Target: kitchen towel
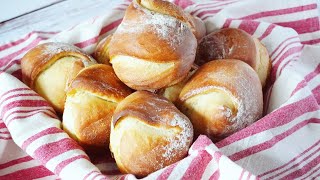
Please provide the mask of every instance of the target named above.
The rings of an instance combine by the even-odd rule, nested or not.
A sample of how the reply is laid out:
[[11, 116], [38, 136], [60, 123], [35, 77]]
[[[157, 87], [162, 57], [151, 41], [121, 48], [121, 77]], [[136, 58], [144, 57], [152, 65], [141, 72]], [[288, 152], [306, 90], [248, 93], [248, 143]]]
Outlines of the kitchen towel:
[[[213, 0], [209, 1], [195, 0], [176, 0], [172, 1], [194, 16], [198, 17], [205, 21], [208, 33], [218, 29], [231, 27], [241, 29], [259, 39], [268, 49], [272, 62], [272, 71], [264, 94], [265, 116], [250, 126], [214, 144], [205, 136], [199, 136], [190, 149], [187, 158], [151, 174], [144, 179], [311, 179], [320, 177], [320, 48], [320, 33], [318, 8], [316, 0], [267, 1], [247, 0]], [[21, 82], [20, 60], [26, 52], [38, 44], [50, 41], [56, 41], [74, 44], [88, 53], [92, 53], [98, 41], [114, 31], [121, 22], [126, 8], [131, 2], [124, 1], [119, 6], [106, 12], [103, 16], [97, 17], [67, 30], [58, 33], [54, 32], [40, 32], [34, 31], [19, 39], [0, 45], [0, 179], [124, 179], [135, 179], [134, 175], [121, 175], [118, 170], [113, 160], [108, 153], [87, 153], [61, 130], [61, 122], [47, 102], [33, 91]]]

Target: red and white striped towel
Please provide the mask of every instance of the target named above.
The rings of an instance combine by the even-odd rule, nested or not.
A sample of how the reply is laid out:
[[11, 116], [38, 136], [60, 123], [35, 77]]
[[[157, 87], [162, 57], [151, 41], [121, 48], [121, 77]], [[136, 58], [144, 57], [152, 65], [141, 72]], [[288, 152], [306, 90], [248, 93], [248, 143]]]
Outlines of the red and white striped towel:
[[[208, 32], [225, 27], [233, 27], [242, 29], [261, 40], [270, 53], [273, 65], [271, 76], [265, 95], [265, 111], [267, 115], [252, 125], [215, 144], [210, 141], [206, 136], [200, 136], [190, 148], [188, 157], [174, 164], [149, 175], [146, 179], [283, 179], [310, 179], [320, 177], [320, 45], [320, 36], [319, 17], [316, 0], [267, 1], [245, 0], [216, 0], [208, 1], [184, 0], [174, 2], [192, 14], [205, 20]], [[98, 40], [113, 32], [120, 23], [126, 8], [130, 2], [126, 1], [115, 9], [111, 10], [103, 16], [69, 29], [58, 34], [49, 32], [32, 32], [22, 38], [0, 46], [0, 179], [106, 179], [110, 178], [135, 179], [134, 175], [120, 175], [113, 160], [107, 153], [86, 155], [83, 150], [60, 129], [61, 122], [57, 118], [52, 108], [40, 97], [21, 82], [20, 59], [29, 49], [45, 41], [61, 41], [74, 44], [91, 54]]]

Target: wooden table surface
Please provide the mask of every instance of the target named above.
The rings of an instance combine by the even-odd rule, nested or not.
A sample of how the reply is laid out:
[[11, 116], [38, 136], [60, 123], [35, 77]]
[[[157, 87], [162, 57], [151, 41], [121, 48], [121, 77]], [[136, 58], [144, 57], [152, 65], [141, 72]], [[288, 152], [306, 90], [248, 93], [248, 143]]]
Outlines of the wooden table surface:
[[[0, 9], [0, 44], [8, 43], [24, 36], [32, 31], [38, 31], [55, 32], [67, 29], [75, 25], [100, 15], [110, 10], [118, 4], [122, 3], [125, 0], [34, 0], [30, 1], [16, 0], [3, 0]], [[320, 0], [318, 0], [318, 8], [320, 3]]]
[[55, 32], [67, 29], [75, 25], [100, 15], [110, 10], [118, 4], [124, 1], [114, 0], [44, 0], [34, 0], [30, 1], [14, 0], [5, 0], [1, 2], [4, 5], [0, 7], [0, 44], [6, 43], [20, 38], [33, 31], [46, 31]]

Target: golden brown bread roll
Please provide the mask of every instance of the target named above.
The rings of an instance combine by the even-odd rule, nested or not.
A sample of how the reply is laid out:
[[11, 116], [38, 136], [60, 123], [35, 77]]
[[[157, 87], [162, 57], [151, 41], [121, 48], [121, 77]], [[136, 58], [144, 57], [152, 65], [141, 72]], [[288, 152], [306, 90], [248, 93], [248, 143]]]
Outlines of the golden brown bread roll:
[[109, 53], [109, 47], [110, 41], [112, 37], [112, 33], [101, 40], [98, 44], [94, 52], [93, 56], [97, 61], [97, 62], [101, 64], [105, 64], [110, 65], [109, 60], [110, 62]]
[[110, 126], [113, 113], [118, 103], [132, 92], [132, 91], [117, 78], [111, 66], [100, 64], [96, 64], [82, 70], [79, 73], [72, 82], [67, 92], [67, 96], [64, 113], [63, 114], [63, 129], [74, 139], [84, 146], [106, 146], [109, 144], [110, 130]]
[[96, 63], [94, 59], [84, 53], [78, 48], [74, 46], [68, 44], [62, 43], [51, 42], [49, 43], [41, 44], [32, 49], [21, 59], [22, 77], [23, 81], [32, 89], [34, 90], [43, 97], [50, 102], [56, 111], [61, 114], [63, 112], [66, 95], [65, 91], [71, 81], [81, 69], [93, 63]]
[[126, 173], [131, 173], [139, 177], [145, 176], [155, 171], [178, 161], [186, 156], [193, 139], [193, 130], [192, 125], [187, 117], [178, 110], [174, 105], [164, 98], [146, 91], [138, 91], [133, 93], [123, 100], [116, 108], [111, 127], [110, 148], [111, 151], [121, 172]]
[[212, 60], [221, 59], [236, 59], [244, 61], [248, 64], [257, 72], [262, 85], [264, 87], [271, 70], [271, 62], [268, 53], [267, 49], [262, 45], [260, 41], [256, 38], [251, 37], [248, 33], [239, 29], [229, 28], [218, 30], [209, 34], [202, 39], [197, 49], [197, 53], [195, 63], [201, 66], [203, 64]]
[[188, 73], [194, 60], [196, 51], [197, 41], [193, 33], [194, 29], [194, 25], [190, 16], [186, 15], [181, 8], [169, 2], [158, 0], [136, 0], [128, 7], [122, 22], [112, 37], [109, 48], [110, 61], [117, 75], [125, 84], [134, 89], [139, 90], [153, 90], [169, 86], [177, 83], [183, 79]]
[[161, 89], [156, 92], [157, 94], [161, 95], [166, 98], [171, 102], [175, 104], [178, 99], [180, 93], [182, 89], [185, 85], [191, 76], [195, 73], [198, 68], [198, 66], [194, 64], [193, 65], [193, 66], [189, 73], [188, 74], [183, 80], [176, 84], [168, 87], [166, 88]]
[[201, 66], [189, 80], [182, 90], [179, 97], [179, 107], [182, 112], [188, 116], [192, 123], [195, 131], [195, 135], [204, 134], [208, 135], [214, 141], [219, 140], [249, 125], [261, 117], [263, 108], [263, 100], [261, 84], [257, 75], [253, 69], [250, 66], [243, 62], [238, 60], [217, 60], [215, 61], [211, 61]]

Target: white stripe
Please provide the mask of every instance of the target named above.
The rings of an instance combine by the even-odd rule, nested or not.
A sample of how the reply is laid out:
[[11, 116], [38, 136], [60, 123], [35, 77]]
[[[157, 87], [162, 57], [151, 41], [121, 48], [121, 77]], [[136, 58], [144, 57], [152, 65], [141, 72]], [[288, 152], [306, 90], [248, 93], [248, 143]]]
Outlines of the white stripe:
[[236, 153], [246, 149], [260, 144], [264, 142], [273, 138], [273, 137], [285, 132], [293, 127], [297, 124], [313, 117], [320, 117], [320, 110], [316, 111], [312, 112], [306, 113], [294, 119], [290, 122], [286, 124], [272, 128], [250, 136], [235, 142], [229, 145], [225, 146], [219, 149], [227, 156], [229, 156]]
[[45, 106], [41, 106], [37, 107], [15, 107], [7, 111], [6, 116], [2, 117], [7, 120], [17, 116], [20, 115], [24, 114], [26, 113], [16, 112], [19, 111], [29, 111], [33, 112], [41, 110], [47, 112], [51, 114], [53, 114], [53, 112], [51, 111], [53, 111], [51, 107]]
[[238, 28], [239, 28], [240, 25], [242, 21], [240, 20], [236, 20], [232, 21], [229, 27]]
[[0, 164], [6, 163], [20, 158], [26, 157], [27, 155], [21, 148], [16, 145], [13, 140], [6, 140], [5, 142], [1, 142], [0, 144], [1, 160]]
[[[9, 101], [13, 98], [6, 100], [6, 102], [2, 102], [5, 101], [3, 100], [11, 96], [17, 95], [30, 94], [36, 94], [35, 92], [30, 89], [31, 90], [21, 90], [8, 93], [6, 95], [2, 96], [0, 96], [0, 103], [7, 103], [7, 101]], [[18, 96], [18, 97], [15, 98], [22, 98]], [[16, 89], [14, 88], [13, 88], [11, 89]], [[10, 90], [9, 88], [8, 92]]]
[[318, 74], [318, 75], [311, 79], [308, 83], [308, 87], [313, 90], [313, 89], [317, 88], [320, 84], [320, 74]]
[[[300, 58], [296, 56], [298, 56], [301, 55], [301, 52], [296, 52], [296, 53], [293, 53], [286, 57], [286, 58], [283, 59], [280, 63], [277, 70], [276, 75], [278, 77], [280, 76], [280, 72], [283, 72], [284, 69], [288, 68], [289, 64], [292, 64], [293, 61], [298, 60]], [[286, 67], [284, 69], [282, 69], [287, 62], [290, 61], [289, 64], [286, 65]], [[281, 71], [281, 69], [283, 70]]]
[[[11, 135], [15, 141], [18, 145], [22, 145], [22, 143], [32, 136], [42, 131], [51, 127], [55, 127], [59, 128], [61, 127], [61, 123], [58, 119], [50, 118], [46, 115], [42, 113], [38, 113], [38, 114], [32, 116], [24, 119], [23, 121], [13, 121], [11, 122], [9, 127], [8, 128], [11, 133]], [[29, 128], [32, 127], [34, 128]]]
[[[294, 168], [290, 167], [291, 168], [293, 169], [290, 170], [286, 169], [286, 172], [282, 173], [281, 175], [277, 175], [277, 178], [282, 178], [291, 173], [295, 171], [299, 171], [301, 167], [305, 166], [306, 165], [313, 160], [318, 157], [319, 157], [320, 153], [318, 150], [318, 153], [313, 154], [313, 155], [306, 160], [299, 163], [299, 166]], [[270, 177], [269, 175], [268, 177]]]
[[[101, 173], [99, 172], [94, 172], [90, 174], [86, 179], [87, 180], [92, 180], [92, 178], [96, 175]], [[88, 171], [87, 175], [89, 173]]]
[[47, 116], [52, 117], [56, 117], [56, 114], [51, 111], [45, 111], [42, 109], [38, 110], [36, 110], [29, 112], [21, 112], [19, 113], [15, 112], [13, 117], [11, 118], [6, 118], [6, 122], [9, 126], [11, 125], [7, 123], [9, 123], [13, 122], [11, 121], [13, 120], [23, 119], [27, 118], [22, 116], [33, 116], [39, 113], [41, 113]]
[[4, 111], [4, 107], [11, 103], [16, 101], [29, 100], [45, 100], [42, 97], [38, 96], [24, 96], [26, 97], [20, 96], [16, 96], [18, 97], [10, 98], [10, 99], [5, 101], [0, 107], [1, 111], [2, 109], [1, 113], [3, 113], [3, 117], [7, 116], [5, 115], [8, 114], [8, 110], [5, 111], [7, 112], [2, 112]]
[[[234, 162], [232, 161], [228, 158], [224, 156], [223, 155], [220, 159], [219, 163], [219, 167], [220, 175], [219, 179], [234, 179], [234, 177], [240, 177], [241, 174], [243, 170], [243, 168], [238, 165]], [[230, 173], [230, 170], [232, 170], [232, 173]]]
[[181, 179], [190, 165], [192, 161], [196, 156], [197, 158], [198, 152], [193, 152], [195, 153], [190, 156], [186, 158], [180, 162], [176, 165], [168, 178], [168, 180], [172, 180]]
[[85, 176], [92, 171], [97, 170], [95, 171], [99, 171], [96, 167], [87, 160], [82, 158], [83, 159], [77, 159], [77, 160], [72, 162], [66, 166], [62, 169], [59, 175], [61, 179], [84, 179]]
[[[320, 126], [319, 124], [310, 123], [291, 134], [275, 144], [269, 148], [254, 154], [248, 156], [235, 162], [250, 172], [255, 172], [255, 174], [263, 174], [263, 173], [271, 170], [275, 167], [279, 167], [284, 164], [290, 161], [294, 157], [301, 153], [314, 144], [319, 140], [320, 132], [319, 130]], [[300, 170], [299, 169], [303, 166], [309, 163], [315, 157], [319, 156], [320, 151], [315, 154], [307, 160], [302, 162], [301, 166], [295, 168], [280, 176], [275, 177], [279, 179], [291, 172]], [[294, 144], [294, 150], [288, 150], [288, 147], [293, 147]], [[237, 148], [235, 145], [233, 148]], [[259, 159], [259, 161], [256, 160]]]
[[206, 180], [210, 178], [215, 171], [219, 168], [218, 163], [217, 163], [215, 158], [213, 158], [207, 165], [207, 166], [201, 178], [202, 180]]
[[26, 148], [26, 152], [32, 156], [34, 156], [35, 151], [42, 146], [51, 143], [53, 143], [66, 138], [70, 138], [69, 137], [66, 133], [57, 133], [55, 134], [48, 134], [41, 137], [37, 139], [30, 144]]
[[309, 172], [298, 178], [296, 179], [303, 179], [307, 177], [310, 178], [311, 175], [317, 173], [317, 170], [316, 172], [312, 172], [315, 170], [320, 167], [320, 163], [314, 167], [312, 169], [311, 168]]
[[[288, 164], [280, 169], [277, 170], [271, 173], [270, 173], [266, 176], [263, 177], [269, 177], [277, 174], [281, 172], [291, 168], [293, 166], [297, 164], [301, 164], [302, 163], [304, 158], [308, 157], [309, 155], [314, 153], [315, 152], [319, 151], [319, 149], [320, 145], [318, 143], [318, 145], [314, 147], [304, 154], [296, 159], [296, 160]], [[300, 152], [299, 156], [301, 154]], [[284, 164], [286, 164], [285, 162]], [[297, 155], [298, 157], [298, 154]]]
[[4, 66], [0, 68], [0, 70], [4, 71], [4, 68], [5, 70], [6, 68], [5, 72], [11, 74], [16, 71], [20, 69], [21, 69], [20, 65], [16, 64], [18, 63], [16, 61], [13, 65], [12, 63], [8, 69], [6, 69], [9, 64], [12, 62], [10, 61], [7, 66]]
[[[299, 43], [295, 43], [291, 44], [287, 46], [283, 49], [282, 48], [284, 47], [277, 49], [280, 51], [281, 49], [282, 51], [281, 53], [279, 52], [281, 54], [275, 53], [272, 58], [273, 62], [272, 63], [273, 65], [278, 62], [281, 57], [286, 53], [287, 53], [288, 50], [292, 48], [301, 47], [301, 44]], [[291, 57], [293, 54], [297, 54], [295, 53], [291, 54]], [[289, 44], [289, 42], [285, 43], [288, 44]], [[290, 57], [289, 55], [287, 58]], [[302, 48], [301, 51], [302, 53]]]
[[19, 44], [6, 49], [2, 51], [0, 51], [0, 58], [4, 58], [3, 57], [18, 51], [24, 48], [30, 44], [37, 38], [37, 33], [36, 35], [35, 33], [31, 35], [28, 39], [23, 42]]
[[266, 22], [275, 23], [288, 22], [300, 20], [309, 18], [316, 17], [317, 15], [317, 8], [315, 9], [309, 10], [301, 12], [297, 12], [293, 13], [280, 15], [270, 16], [259, 18], [257, 20]]
[[264, 34], [262, 33], [266, 33], [265, 32], [269, 26], [271, 24], [268, 23], [260, 22], [259, 25], [253, 35], [254, 37], [258, 38]]
[[0, 174], [0, 176], [12, 173], [20, 170], [24, 170], [25, 169], [34, 167], [39, 165], [39, 162], [35, 160], [31, 160], [31, 161], [24, 162], [17, 164], [14, 165], [3, 169], [1, 169]]
[[58, 176], [54, 175], [50, 175], [45, 177], [33, 179], [36, 180], [49, 180], [58, 179]]
[[45, 166], [49, 169], [49, 170], [54, 171], [54, 170], [59, 164], [60, 163], [65, 160], [69, 159], [73, 157], [75, 157], [79, 155], [87, 155], [84, 152], [84, 151], [77, 149], [73, 149], [58, 155], [54, 157], [47, 162]]
[[308, 33], [299, 34], [299, 38], [303, 41], [307, 41], [315, 39], [320, 37], [320, 30], [314, 32]]

